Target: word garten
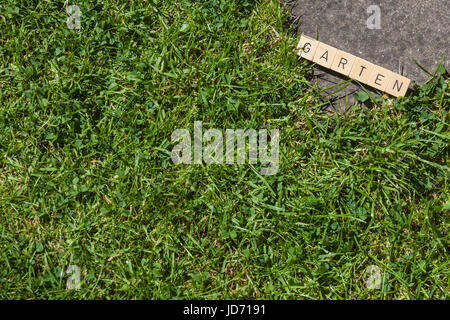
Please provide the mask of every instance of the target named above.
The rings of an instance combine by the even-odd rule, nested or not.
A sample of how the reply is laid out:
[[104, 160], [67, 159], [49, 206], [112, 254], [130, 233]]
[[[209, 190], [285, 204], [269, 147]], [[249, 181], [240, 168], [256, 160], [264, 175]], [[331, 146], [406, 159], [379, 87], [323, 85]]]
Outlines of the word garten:
[[297, 54], [303, 58], [313, 62], [365, 84], [396, 97], [405, 96], [410, 84], [411, 80], [374, 64], [328, 45], [302, 34], [297, 49]]

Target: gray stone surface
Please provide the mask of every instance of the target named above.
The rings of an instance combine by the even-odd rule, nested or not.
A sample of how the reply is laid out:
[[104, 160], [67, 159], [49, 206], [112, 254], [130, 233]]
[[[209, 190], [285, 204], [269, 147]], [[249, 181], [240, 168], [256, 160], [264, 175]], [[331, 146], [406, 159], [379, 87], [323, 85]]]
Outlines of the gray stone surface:
[[[423, 71], [415, 64], [414, 60], [433, 74], [444, 56], [446, 69], [450, 71], [450, 0], [353, 0], [296, 0], [287, 2], [299, 32], [314, 37], [323, 42], [362, 58], [395, 72], [408, 77], [419, 84], [423, 83], [430, 77]], [[315, 75], [320, 87], [324, 88], [347, 79], [324, 69], [318, 69]], [[374, 17], [374, 12], [367, 13], [368, 8], [374, 5], [380, 7], [380, 29], [370, 29], [367, 25], [368, 17]], [[359, 86], [352, 84], [346, 88], [344, 95], [360, 90]], [[353, 102], [350, 95], [350, 102]]]

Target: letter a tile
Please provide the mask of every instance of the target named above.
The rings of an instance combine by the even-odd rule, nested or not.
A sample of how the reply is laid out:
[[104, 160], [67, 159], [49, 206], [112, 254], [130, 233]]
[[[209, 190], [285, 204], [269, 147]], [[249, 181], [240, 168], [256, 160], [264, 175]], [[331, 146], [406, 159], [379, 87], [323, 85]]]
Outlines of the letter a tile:
[[316, 51], [313, 61], [314, 62], [326, 68], [330, 68], [336, 54], [338, 50], [335, 48], [330, 46], [323, 43], [319, 43], [319, 45]]

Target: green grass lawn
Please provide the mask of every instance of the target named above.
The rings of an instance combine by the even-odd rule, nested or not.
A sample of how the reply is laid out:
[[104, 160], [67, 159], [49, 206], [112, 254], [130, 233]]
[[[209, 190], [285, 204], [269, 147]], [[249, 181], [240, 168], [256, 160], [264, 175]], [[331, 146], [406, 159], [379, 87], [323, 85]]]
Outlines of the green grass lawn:
[[[307, 80], [313, 67], [293, 53], [298, 39], [289, 28], [283, 6], [276, 1], [224, 0], [187, 1], [152, 0], [128, 1], [95, 0], [68, 2], [81, 7], [81, 30], [70, 30], [66, 23], [68, 16], [62, 1], [2, 0], [0, 4], [0, 298], [125, 299], [448, 299], [450, 286], [449, 239], [449, 77], [441, 66], [423, 87], [416, 86], [408, 97], [394, 100], [373, 97], [375, 104], [370, 110], [354, 107], [344, 114], [324, 112], [318, 91]], [[194, 121], [203, 121], [204, 128], [237, 129], [280, 129], [280, 165], [277, 175], [260, 176], [260, 165], [173, 165], [171, 134], [177, 127], [192, 130]], [[81, 290], [66, 290], [68, 265], [77, 265], [81, 271]], [[365, 288], [370, 265], [380, 269], [380, 288]]]

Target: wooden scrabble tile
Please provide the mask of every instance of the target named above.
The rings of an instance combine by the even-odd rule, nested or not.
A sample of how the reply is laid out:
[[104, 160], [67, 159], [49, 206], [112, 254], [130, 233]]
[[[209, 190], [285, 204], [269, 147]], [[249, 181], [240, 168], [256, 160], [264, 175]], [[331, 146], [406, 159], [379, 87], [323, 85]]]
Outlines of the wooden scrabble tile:
[[323, 43], [319, 43], [318, 47], [315, 53], [315, 55], [313, 61], [314, 62], [326, 68], [330, 68], [336, 54], [338, 50], [335, 48]]
[[387, 83], [387, 86], [385, 90], [388, 93], [396, 97], [405, 96], [406, 93], [409, 87], [411, 80], [407, 78], [397, 74], [391, 72], [391, 76]]
[[372, 73], [373, 68], [374, 69], [375, 65], [365, 60], [360, 58], [356, 58], [356, 59], [349, 76], [353, 79], [361, 82], [365, 84], [369, 84], [370, 76]]
[[381, 91], [385, 91], [386, 88], [389, 80], [391, 77], [392, 72], [386, 69], [379, 66], [375, 66], [372, 70], [372, 71], [369, 77], [369, 81], [368, 85]]
[[312, 61], [314, 57], [317, 48], [319, 44], [319, 41], [304, 35], [302, 35], [298, 44], [297, 49], [297, 54], [303, 58]]
[[346, 76], [349, 76], [353, 66], [356, 59], [356, 57], [350, 54], [340, 50], [338, 50], [335, 56], [332, 64], [331, 67], [332, 70], [337, 72]]

